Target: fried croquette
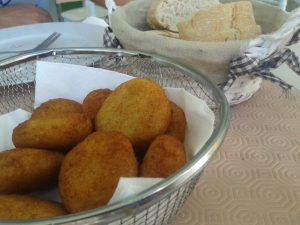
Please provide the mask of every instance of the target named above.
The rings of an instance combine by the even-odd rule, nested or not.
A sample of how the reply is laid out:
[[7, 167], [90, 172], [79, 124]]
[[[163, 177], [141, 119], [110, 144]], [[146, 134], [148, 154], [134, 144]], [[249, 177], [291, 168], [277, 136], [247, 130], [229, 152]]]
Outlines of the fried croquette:
[[184, 111], [177, 105], [174, 102], [170, 101], [171, 113], [171, 121], [167, 130], [165, 134], [171, 135], [177, 138], [182, 142], [184, 142], [186, 125], [186, 120]]
[[16, 147], [21, 147], [38, 148], [54, 150], [64, 152], [66, 152], [80, 142], [87, 136], [91, 133], [93, 129], [93, 125], [90, 119], [85, 115], [76, 113], [72, 113], [67, 115], [41, 119], [30, 119], [20, 124], [13, 130], [12, 139], [13, 142]]
[[29, 220], [36, 219], [47, 218], [66, 215], [68, 213], [61, 204], [53, 201], [44, 200], [37, 198], [29, 196], [23, 195], [0, 195], [0, 220]]
[[150, 144], [155, 137], [166, 132], [170, 121], [171, 113], [170, 105], [163, 89], [156, 83], [150, 80], [140, 78], [136, 78], [123, 83], [117, 87], [105, 101], [97, 114], [95, 121], [97, 131], [117, 131], [122, 133], [129, 138], [137, 154]]
[[172, 136], [168, 135], [159, 135], [153, 142], [150, 146], [146, 153], [141, 166], [141, 170], [140, 175], [143, 177], [154, 177], [165, 178], [172, 174], [182, 167], [186, 162], [186, 157], [184, 147], [182, 143], [176, 138]]
[[64, 205], [69, 212], [74, 213], [102, 206], [108, 203], [116, 188], [120, 177], [135, 177], [138, 173], [138, 166], [131, 143], [124, 135], [118, 132], [95, 132], [90, 135], [82, 142], [68, 152], [63, 161], [59, 177], [59, 192]]
[[112, 90], [108, 89], [98, 89], [89, 93], [84, 99], [82, 104], [83, 112], [86, 115], [93, 121], [95, 120], [96, 115], [98, 111], [101, 107], [106, 98], [111, 94]]
[[55, 152], [42, 149], [16, 148], [17, 149], [8, 150], [0, 153], [0, 194], [22, 193], [26, 193], [46, 188], [57, 183], [60, 168], [64, 155], [58, 152]]
[[82, 105], [74, 100], [59, 98], [56, 99], [51, 99], [43, 103], [32, 112], [31, 118], [44, 118], [55, 117], [58, 115], [65, 115], [71, 113], [82, 113]]

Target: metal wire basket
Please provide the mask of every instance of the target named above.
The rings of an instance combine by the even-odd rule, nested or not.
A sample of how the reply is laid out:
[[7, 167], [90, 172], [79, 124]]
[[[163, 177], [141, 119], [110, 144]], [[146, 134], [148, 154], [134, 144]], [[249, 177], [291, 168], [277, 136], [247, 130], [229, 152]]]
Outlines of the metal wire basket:
[[[136, 77], [145, 77], [153, 80], [165, 87], [178, 87], [183, 88], [195, 96], [204, 100], [213, 111], [215, 115], [214, 131], [206, 143], [192, 159], [176, 173], [158, 184], [133, 197], [125, 199], [117, 203], [80, 213], [48, 219], [35, 220], [28, 222], [23, 221], [22, 224], [95, 224], [128, 225], [132, 224], [139, 225], [155, 225], [168, 224], [173, 217], [183, 204], [192, 191], [208, 161], [221, 144], [227, 130], [229, 121], [228, 105], [226, 99], [221, 91], [213, 84], [203, 76], [193, 70], [168, 59], [144, 53], [129, 51], [106, 49], [62, 49], [48, 50], [20, 56], [16, 57], [0, 62], [0, 115], [9, 112], [18, 108], [22, 108], [28, 111], [32, 111], [34, 100], [36, 63], [38, 60], [43, 61], [59, 62], [101, 68], [121, 72]], [[20, 221], [0, 221], [0, 224], [20, 224]]]

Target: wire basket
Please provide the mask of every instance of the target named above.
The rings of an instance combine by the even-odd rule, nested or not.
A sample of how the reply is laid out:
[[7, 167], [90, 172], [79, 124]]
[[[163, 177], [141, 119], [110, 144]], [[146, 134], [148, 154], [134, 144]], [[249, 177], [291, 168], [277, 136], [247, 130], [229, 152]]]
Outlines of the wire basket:
[[[205, 144], [193, 158], [184, 166], [174, 174], [156, 185], [133, 197], [125, 199], [113, 204], [84, 212], [55, 218], [22, 222], [22, 224], [92, 224], [129, 225], [133, 224], [138, 225], [155, 225], [168, 224], [186, 200], [192, 191], [208, 161], [221, 144], [227, 130], [229, 121], [229, 107], [225, 97], [221, 91], [211, 82], [205, 77], [191, 69], [181, 65], [169, 59], [143, 53], [130, 51], [106, 49], [75, 49], [63, 49], [47, 50], [35, 53], [19, 56], [0, 62], [0, 115], [14, 110], [20, 108], [29, 111], [33, 110], [35, 83], [36, 61], [58, 62], [72, 64], [82, 65], [116, 71], [136, 77], [142, 77], [150, 79], [165, 87], [172, 87], [183, 88], [193, 95], [204, 100], [213, 111], [215, 115], [215, 121], [213, 133]], [[0, 221], [0, 224], [18, 224], [21, 222], [5, 221]]]

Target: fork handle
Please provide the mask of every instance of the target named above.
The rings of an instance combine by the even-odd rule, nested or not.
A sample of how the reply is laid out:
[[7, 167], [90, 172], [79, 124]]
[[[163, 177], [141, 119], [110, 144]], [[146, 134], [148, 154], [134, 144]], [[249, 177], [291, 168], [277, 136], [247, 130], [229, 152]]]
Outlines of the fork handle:
[[27, 50], [19, 51], [15, 50], [17, 51], [0, 51], [0, 54], [6, 54], [19, 53], [19, 54], [22, 53], [26, 53], [31, 51]]

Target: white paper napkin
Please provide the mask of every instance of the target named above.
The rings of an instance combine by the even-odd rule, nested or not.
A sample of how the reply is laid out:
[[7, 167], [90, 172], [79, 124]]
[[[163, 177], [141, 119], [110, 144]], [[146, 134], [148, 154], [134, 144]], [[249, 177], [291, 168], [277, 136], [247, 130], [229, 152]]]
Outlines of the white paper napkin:
[[85, 96], [92, 90], [104, 88], [115, 89], [119, 84], [133, 78], [127, 75], [116, 72], [105, 70], [104, 69], [75, 65], [59, 63], [52, 63], [39, 61], [37, 62], [36, 77], [35, 106], [35, 107], [46, 101], [50, 99], [57, 98], [65, 98], [74, 100], [80, 102], [82, 102]]
[[131, 197], [149, 188], [154, 185], [163, 180], [162, 178], [127, 178], [124, 177], [120, 178], [119, 182], [114, 194], [108, 203], [111, 204], [118, 202], [118, 201], [128, 197]]
[[12, 133], [14, 128], [20, 123], [26, 120], [30, 117], [30, 113], [21, 109], [19, 109], [14, 111], [0, 116], [0, 152], [4, 150], [6, 150], [14, 148], [14, 146], [12, 142]]

